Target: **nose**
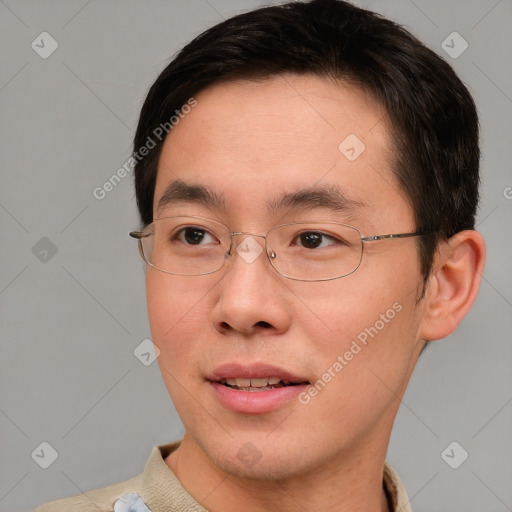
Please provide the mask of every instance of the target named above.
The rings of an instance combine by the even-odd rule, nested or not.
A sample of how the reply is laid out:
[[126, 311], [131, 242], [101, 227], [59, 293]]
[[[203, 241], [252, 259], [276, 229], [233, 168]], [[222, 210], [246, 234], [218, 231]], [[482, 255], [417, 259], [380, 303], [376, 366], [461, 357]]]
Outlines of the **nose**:
[[252, 335], [258, 334], [266, 336], [273, 334], [281, 334], [289, 328], [290, 322], [290, 301], [286, 299], [288, 291], [281, 278], [272, 268], [265, 254], [265, 245], [263, 236], [238, 233], [234, 241], [227, 272], [216, 288], [217, 292], [216, 302], [211, 313], [211, 322], [215, 329], [223, 334], [233, 333], [237, 334]]

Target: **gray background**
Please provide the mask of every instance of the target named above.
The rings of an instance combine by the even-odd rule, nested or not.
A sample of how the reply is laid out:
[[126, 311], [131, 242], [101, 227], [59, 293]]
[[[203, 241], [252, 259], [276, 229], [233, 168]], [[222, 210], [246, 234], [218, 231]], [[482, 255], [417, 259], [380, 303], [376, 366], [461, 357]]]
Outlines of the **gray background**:
[[[264, 4], [258, 0], [122, 1], [26, 1], [0, 0], [0, 103], [1, 168], [0, 211], [1, 230], [0, 313], [2, 328], [0, 372], [0, 511], [23, 511], [49, 500], [122, 480], [140, 472], [152, 446], [178, 439], [184, 431], [161, 380], [157, 365], [145, 366], [133, 355], [136, 347], [150, 335], [146, 316], [143, 272], [134, 241], [126, 234], [138, 225], [131, 174], [100, 201], [92, 195], [128, 158], [140, 107], [148, 88], [170, 57], [192, 37], [225, 17]], [[487, 241], [488, 259], [477, 304], [453, 336], [430, 347], [421, 359], [397, 417], [388, 456], [405, 483], [415, 511], [512, 511], [512, 430], [510, 221], [512, 204], [511, 148], [512, 94], [511, 49], [512, 1], [391, 0], [358, 2], [400, 22], [451, 63], [473, 93], [481, 114], [483, 190], [477, 226]], [[470, 454], [458, 470], [447, 466], [440, 453], [455, 440]], [[30, 46], [42, 31], [48, 31], [60, 46], [51, 56], [43, 60]], [[457, 30], [470, 45], [456, 60], [446, 54], [440, 43]], [[45, 440], [58, 452], [58, 458], [47, 470], [38, 466], [51, 456], [48, 448], [30, 455]]]

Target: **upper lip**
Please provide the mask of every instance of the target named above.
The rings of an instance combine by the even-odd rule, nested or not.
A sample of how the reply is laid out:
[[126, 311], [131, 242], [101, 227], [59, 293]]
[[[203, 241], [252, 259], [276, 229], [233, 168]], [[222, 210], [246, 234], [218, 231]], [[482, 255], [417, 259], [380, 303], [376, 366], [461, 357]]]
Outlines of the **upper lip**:
[[207, 379], [214, 382], [218, 382], [223, 379], [234, 378], [244, 378], [248, 379], [255, 378], [276, 377], [284, 381], [289, 381], [293, 383], [301, 383], [308, 382], [308, 380], [283, 368], [272, 364], [258, 363], [245, 364], [234, 362], [232, 363], [226, 363], [219, 366], [208, 375]]

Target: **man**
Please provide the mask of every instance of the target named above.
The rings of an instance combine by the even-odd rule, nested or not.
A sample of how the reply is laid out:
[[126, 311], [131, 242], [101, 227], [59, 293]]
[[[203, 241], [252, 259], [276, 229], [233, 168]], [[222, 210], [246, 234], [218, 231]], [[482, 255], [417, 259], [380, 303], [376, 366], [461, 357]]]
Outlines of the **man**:
[[452, 334], [474, 301], [485, 261], [484, 242], [474, 228], [479, 178], [478, 120], [472, 97], [450, 67], [401, 27], [370, 12], [338, 0], [313, 0], [260, 9], [231, 18], [202, 34], [183, 49], [153, 84], [142, 110], [134, 144], [136, 191], [143, 229], [132, 233], [147, 264], [146, 279], [149, 320], [162, 376], [187, 432], [181, 442], [154, 448], [143, 473], [131, 480], [39, 507], [38, 512], [66, 510], [163, 511], [205, 510], [229, 512], [236, 510], [411, 511], [400, 477], [384, 462], [393, 421], [417, 360], [426, 343]]

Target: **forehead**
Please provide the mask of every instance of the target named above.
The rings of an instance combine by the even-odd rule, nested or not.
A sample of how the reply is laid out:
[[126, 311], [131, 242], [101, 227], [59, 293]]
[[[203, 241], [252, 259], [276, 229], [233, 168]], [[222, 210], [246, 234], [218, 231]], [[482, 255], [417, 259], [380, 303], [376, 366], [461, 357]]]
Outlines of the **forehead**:
[[403, 216], [407, 202], [393, 175], [392, 135], [386, 113], [377, 102], [360, 89], [342, 82], [335, 82], [311, 76], [284, 75], [260, 81], [241, 81], [218, 84], [203, 91], [196, 97], [197, 106], [172, 129], [165, 142], [159, 162], [154, 205], [156, 218], [159, 201], [173, 182], [202, 186], [221, 198], [227, 213], [240, 217], [246, 214], [269, 216], [273, 210], [270, 206], [283, 198], [304, 191], [329, 190], [356, 206], [379, 210], [387, 216], [386, 211], [394, 204]]

